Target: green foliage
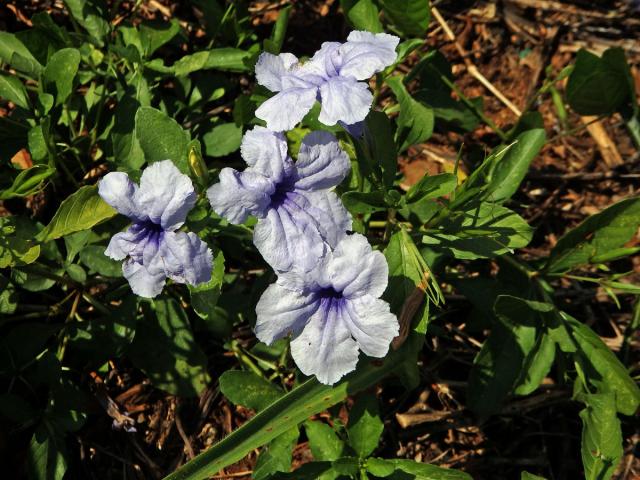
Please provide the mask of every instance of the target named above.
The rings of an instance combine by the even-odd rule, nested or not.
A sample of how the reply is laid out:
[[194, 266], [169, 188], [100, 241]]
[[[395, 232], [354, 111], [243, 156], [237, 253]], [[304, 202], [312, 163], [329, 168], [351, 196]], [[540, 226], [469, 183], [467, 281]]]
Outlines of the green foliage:
[[86, 186], [81, 188], [63, 201], [50, 222], [37, 236], [38, 241], [44, 243], [72, 233], [88, 229], [114, 216], [117, 212], [98, 195], [96, 186]]
[[379, 0], [385, 15], [399, 32], [405, 36], [422, 36], [425, 32], [429, 23], [431, 14], [430, 9], [430, 2], [426, 0]]
[[629, 198], [613, 205], [599, 213], [591, 216], [578, 226], [563, 236], [554, 247], [545, 268], [548, 273], [559, 273], [590, 263], [597, 263], [633, 253], [623, 247], [632, 238], [640, 225], [640, 198]]
[[399, 147], [400, 152], [412, 145], [426, 141], [432, 135], [434, 124], [434, 114], [431, 108], [412, 98], [405, 88], [402, 77], [396, 76], [387, 79], [387, 82], [398, 100], [400, 107], [400, 114], [397, 120], [398, 129], [396, 133], [396, 141]]
[[623, 50], [619, 48], [610, 48], [603, 53], [601, 58], [583, 49], [578, 52], [574, 68], [569, 77], [567, 84], [567, 99], [569, 104], [574, 110], [582, 115], [590, 115], [611, 114], [621, 109], [625, 103], [631, 101], [635, 102], [635, 93], [632, 85], [629, 80], [631, 76]]
[[147, 374], [155, 386], [175, 395], [187, 396], [194, 396], [199, 394], [209, 381], [209, 377], [206, 371], [206, 356], [196, 344], [186, 313], [174, 299], [161, 298], [153, 301], [153, 308], [145, 312], [145, 318], [138, 324], [133, 342], [128, 350], [128, 354], [136, 365]]
[[360, 458], [365, 458], [371, 455], [375, 449], [379, 441], [380, 436], [384, 430], [384, 425], [380, 417], [377, 397], [370, 395], [361, 395], [350, 412], [349, 423], [347, 428], [349, 444]]
[[614, 394], [598, 394], [586, 395], [584, 399], [586, 408], [579, 413], [583, 424], [582, 435], [582, 460], [585, 472], [585, 478], [606, 480], [611, 478], [623, 454], [620, 423], [616, 415], [616, 410]]
[[[312, 379], [302, 382], [290, 359], [288, 338], [267, 346], [247, 337], [259, 296], [274, 278], [250, 243], [255, 219], [233, 226], [210, 210], [205, 193], [224, 167], [239, 168], [242, 134], [260, 122], [253, 114], [268, 92], [253, 84], [253, 67], [260, 52], [289, 52], [297, 40], [287, 28], [300, 12], [282, 5], [271, 28], [254, 28], [246, 2], [190, 1], [197, 23], [176, 18], [141, 20], [135, 12], [140, 3], [64, 0], [64, 10], [31, 14], [32, 27], [16, 33], [0, 32], [0, 202], [0, 385], [0, 416], [10, 438], [22, 443], [29, 478], [55, 480], [77, 476], [77, 442], [70, 440], [102, 397], [86, 380], [121, 363], [172, 396], [193, 397], [217, 388], [228, 402], [257, 411], [255, 417], [166, 478], [195, 480], [215, 474], [260, 448], [252, 476], [258, 480], [368, 478], [468, 480], [466, 473], [408, 460], [379, 458], [395, 440], [383, 430], [396, 410], [372, 392], [388, 382], [410, 399], [425, 381], [422, 353], [426, 340], [450, 334], [441, 323], [459, 321], [446, 314], [472, 310], [465, 322], [484, 341], [469, 369], [466, 407], [483, 418], [500, 413], [513, 398], [534, 394], [549, 376], [564, 390], [573, 385], [573, 399], [583, 403], [581, 450], [586, 479], [610, 479], [622, 456], [622, 429], [618, 414], [633, 415], [640, 404], [640, 391], [628, 367], [628, 345], [616, 356], [600, 337], [600, 326], [572, 317], [576, 303], [553, 293], [566, 282], [588, 282], [605, 290], [621, 306], [640, 291], [618, 267], [640, 251], [635, 240], [640, 224], [640, 198], [627, 198], [588, 218], [562, 236], [549, 254], [524, 262], [518, 251], [534, 239], [534, 225], [525, 222], [521, 186], [547, 139], [541, 116], [532, 106], [504, 133], [483, 112], [483, 98], [468, 98], [456, 84], [451, 65], [440, 51], [427, 48], [424, 39], [430, 19], [430, 3], [423, 0], [340, 0], [346, 22], [355, 29], [395, 33], [407, 38], [398, 47], [397, 62], [370, 82], [376, 100], [359, 137], [339, 125], [325, 126], [318, 121], [319, 104], [288, 137], [294, 153], [303, 135], [318, 128], [334, 132], [352, 161], [352, 174], [336, 189], [353, 218], [353, 229], [367, 236], [374, 248], [384, 253], [390, 271], [384, 297], [399, 320], [401, 330], [385, 359], [369, 359], [363, 354], [356, 370], [332, 387]], [[98, 196], [96, 183], [108, 171], [124, 171], [136, 182], [147, 164], [168, 159], [193, 180], [198, 199], [183, 228], [196, 233], [215, 252], [211, 281], [194, 287], [168, 280], [163, 295], [151, 301], [136, 298], [123, 279], [122, 263], [104, 255], [110, 239], [129, 224]], [[566, 103], [580, 115], [620, 114], [635, 142], [640, 146], [640, 121], [634, 83], [623, 51], [612, 47], [600, 57], [581, 50], [573, 66], [546, 80], [536, 95], [552, 95], [557, 108], [565, 109], [556, 85], [567, 76]], [[455, 164], [408, 185], [399, 168], [430, 140], [453, 133], [465, 135]], [[314, 460], [291, 472], [293, 450], [306, 437]], [[471, 133], [480, 126], [494, 131], [482, 145], [488, 153], [483, 160]], [[333, 407], [356, 395], [346, 427]], [[466, 307], [441, 309], [446, 295], [456, 299], [463, 295]], [[559, 119], [566, 136], [571, 118], [565, 114]], [[116, 16], [131, 4], [136, 4], [130, 15]], [[543, 478], [523, 471], [521, 479]]]
[[150, 163], [170, 159], [182, 173], [188, 174], [189, 170], [187, 157], [188, 153], [187, 148], [189, 137], [175, 120], [162, 112], [150, 107], [140, 107], [135, 114], [135, 132], [146, 161]]
[[258, 411], [264, 409], [282, 396], [283, 391], [267, 380], [259, 376], [255, 372], [232, 370], [227, 370], [219, 379], [220, 389], [227, 398], [232, 402]]
[[379, 11], [373, 0], [341, 0], [340, 4], [344, 12], [347, 22], [355, 29], [360, 30], [364, 30], [376, 33], [382, 32], [383, 28], [379, 18]]

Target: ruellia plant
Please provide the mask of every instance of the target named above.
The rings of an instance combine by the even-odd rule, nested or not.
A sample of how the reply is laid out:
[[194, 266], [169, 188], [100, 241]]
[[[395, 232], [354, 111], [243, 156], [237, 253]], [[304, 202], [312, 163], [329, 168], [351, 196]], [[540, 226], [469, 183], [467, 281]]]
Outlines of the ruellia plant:
[[[423, 380], [425, 341], [443, 334], [442, 315], [449, 294], [462, 295], [476, 314], [476, 330], [485, 336], [471, 365], [466, 365], [466, 409], [479, 423], [501, 413], [507, 400], [532, 395], [546, 379], [570, 391], [566, 400], [580, 404], [582, 466], [587, 479], [610, 479], [623, 456], [621, 418], [634, 415], [640, 402], [640, 390], [624, 363], [629, 336], [638, 325], [639, 307], [618, 356], [586, 322], [573, 316], [559, 292], [566, 282], [596, 284], [615, 300], [640, 294], [640, 289], [611, 264], [639, 253], [640, 197], [626, 197], [568, 230], [544, 256], [521, 255], [536, 233], [513, 198], [548, 138], [535, 99], [552, 95], [566, 117], [566, 107], [579, 115], [619, 116], [640, 148], [639, 110], [631, 72], [621, 49], [612, 48], [598, 56], [581, 49], [571, 66], [548, 74], [516, 123], [503, 131], [484, 113], [481, 99], [467, 98], [456, 84], [446, 56], [425, 46], [432, 9], [427, 1], [340, 1], [348, 29], [334, 38], [323, 38], [307, 56], [283, 52], [292, 6], [281, 5], [270, 33], [252, 27], [246, 2], [189, 1], [197, 19], [143, 19], [135, 15], [143, 1], [123, 9], [119, 2], [64, 0], [64, 6], [32, 14], [26, 29], [0, 33], [0, 173], [0, 416], [26, 465], [15, 470], [38, 480], [82, 477], [76, 436], [97, 415], [109, 415], [121, 435], [138, 435], [135, 421], [105, 393], [102, 379], [122, 365], [149, 380], [151, 387], [186, 400], [214, 387], [231, 403], [257, 412], [233, 432], [167, 474], [168, 479], [206, 479], [260, 449], [252, 474], [254, 479], [313, 479], [364, 478], [468, 479], [466, 472], [403, 458], [383, 458], [377, 454], [385, 425], [377, 390], [391, 384], [409, 396]], [[443, 173], [426, 175], [407, 187], [397, 160], [438, 132], [471, 132], [481, 127], [492, 131], [492, 148], [473, 163], [468, 145], [456, 145], [459, 155]], [[314, 459], [292, 469], [293, 448], [305, 439]], [[238, 341], [237, 329], [251, 332], [249, 340]], [[340, 419], [339, 406], [350, 406], [346, 422]], [[555, 87], [565, 81], [564, 99]], [[522, 478], [542, 478], [523, 471]]]

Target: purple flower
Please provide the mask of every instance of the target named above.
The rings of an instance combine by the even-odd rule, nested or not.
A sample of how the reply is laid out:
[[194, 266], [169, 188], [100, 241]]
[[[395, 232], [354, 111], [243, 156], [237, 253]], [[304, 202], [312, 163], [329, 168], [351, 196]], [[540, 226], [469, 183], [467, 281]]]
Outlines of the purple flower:
[[255, 330], [258, 339], [269, 344], [292, 333], [291, 353], [299, 369], [306, 375], [315, 375], [320, 382], [331, 385], [355, 368], [360, 350], [370, 357], [383, 357], [387, 354], [391, 340], [398, 335], [399, 327], [397, 319], [390, 311], [388, 303], [379, 298], [387, 287], [388, 268], [385, 258], [380, 252], [373, 251], [363, 235], [355, 234], [343, 239], [332, 252], [328, 252], [313, 271], [302, 274], [292, 271], [280, 275], [277, 282], [267, 288], [256, 307], [257, 319]]
[[125, 260], [122, 267], [124, 276], [128, 281], [134, 293], [142, 297], [153, 298], [161, 292], [167, 277], [179, 283], [198, 284], [210, 281], [212, 268], [212, 252], [196, 234], [177, 231], [183, 224], [189, 211], [195, 204], [196, 194], [188, 176], [181, 174], [170, 160], [152, 163], [142, 174], [139, 187], [122, 172], [110, 172], [99, 183], [99, 195], [120, 213], [130, 218], [133, 223], [128, 229], [113, 236], [105, 252], [106, 255], [116, 260]]
[[266, 121], [268, 128], [275, 131], [290, 130], [308, 113], [317, 99], [321, 102], [320, 121], [326, 125], [335, 125], [339, 120], [348, 125], [364, 120], [371, 106], [373, 97], [366, 83], [360, 81], [365, 80], [393, 63], [397, 56], [395, 49], [399, 41], [398, 37], [383, 33], [375, 34], [363, 31], [354, 31], [349, 34], [346, 43], [324, 42], [319, 51], [307, 62], [301, 65], [295, 56], [289, 53], [277, 55], [262, 53], [257, 62], [255, 70], [258, 83], [266, 87], [277, 94], [263, 103], [256, 111], [256, 116]]
[[303, 139], [296, 163], [288, 156], [286, 139], [283, 134], [273, 132], [262, 127], [256, 127], [245, 134], [241, 148], [241, 154], [249, 166], [242, 173], [230, 168], [221, 169], [219, 182], [208, 189], [207, 194], [214, 211], [234, 224], [243, 223], [250, 214], [258, 218], [254, 231], [254, 243], [267, 262], [277, 271], [286, 271], [295, 266], [303, 270], [311, 270], [330, 247], [335, 246], [351, 227], [351, 217], [331, 188], [339, 184], [349, 172], [350, 162], [345, 152], [341, 150], [335, 137], [328, 132], [318, 131], [310, 133]]

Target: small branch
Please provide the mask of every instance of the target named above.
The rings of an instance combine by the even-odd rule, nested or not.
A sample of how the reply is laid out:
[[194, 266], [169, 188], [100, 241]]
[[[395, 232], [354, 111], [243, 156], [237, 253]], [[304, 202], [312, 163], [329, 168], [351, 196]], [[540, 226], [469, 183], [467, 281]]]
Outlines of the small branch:
[[466, 65], [467, 71], [518, 117], [522, 116], [522, 112], [483, 75], [471, 61], [469, 58], [468, 52], [463, 48], [457, 40], [455, 35], [448, 25], [446, 21], [435, 6], [431, 8], [433, 15], [442, 27], [445, 33], [451, 42], [453, 42], [456, 49]]

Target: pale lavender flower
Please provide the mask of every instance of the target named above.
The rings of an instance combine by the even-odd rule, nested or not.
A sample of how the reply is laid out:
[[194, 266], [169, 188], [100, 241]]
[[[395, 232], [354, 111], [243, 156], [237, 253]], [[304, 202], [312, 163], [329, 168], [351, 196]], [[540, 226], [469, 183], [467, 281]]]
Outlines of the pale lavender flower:
[[395, 316], [390, 311], [389, 304], [379, 298], [387, 287], [388, 267], [383, 254], [372, 250], [365, 237], [358, 233], [346, 237], [318, 263], [316, 268], [304, 274], [293, 271], [280, 274], [276, 283], [267, 288], [256, 306], [257, 320], [255, 330], [258, 339], [269, 344], [292, 333], [291, 352], [294, 360], [301, 371], [307, 375], [315, 375], [320, 382], [331, 385], [356, 367], [360, 350], [370, 357], [383, 357], [387, 354], [391, 340], [398, 335], [399, 325]]
[[303, 139], [296, 163], [288, 156], [286, 139], [283, 134], [274, 132], [262, 127], [256, 127], [245, 134], [241, 147], [242, 156], [249, 166], [242, 172], [229, 168], [223, 168], [220, 173], [220, 182], [210, 187], [207, 194], [214, 211], [234, 224], [243, 223], [250, 214], [257, 217], [258, 221], [254, 229], [254, 244], [265, 259], [276, 271], [284, 271], [296, 266], [304, 270], [311, 269], [330, 247], [335, 246], [351, 227], [351, 218], [336, 194], [329, 190], [341, 182], [349, 172], [350, 164], [347, 154], [342, 151], [336, 138], [328, 132], [318, 131], [309, 134]]
[[308, 62], [301, 64], [295, 56], [289, 53], [277, 55], [262, 52], [255, 67], [257, 82], [277, 94], [263, 103], [256, 111], [256, 116], [266, 121], [268, 128], [275, 131], [290, 130], [308, 113], [317, 99], [321, 104], [319, 120], [326, 125], [335, 125], [339, 120], [349, 125], [364, 120], [371, 107], [373, 96], [366, 83], [362, 82], [393, 63], [397, 56], [395, 49], [399, 41], [398, 37], [383, 33], [375, 34], [363, 31], [354, 31], [349, 34], [346, 43], [324, 42], [321, 47]]
[[113, 236], [104, 254], [115, 260], [125, 260], [122, 267], [124, 276], [128, 281], [134, 293], [142, 297], [155, 298], [162, 290], [167, 277], [177, 282], [195, 285], [210, 281], [212, 269], [212, 252], [195, 233], [176, 231], [184, 224], [187, 214], [195, 204], [196, 194], [190, 179], [179, 171], [169, 159], [151, 164], [143, 171], [139, 187], [122, 172], [113, 172], [106, 175], [99, 183], [99, 193], [104, 201], [132, 220], [132, 224], [128, 229]]

